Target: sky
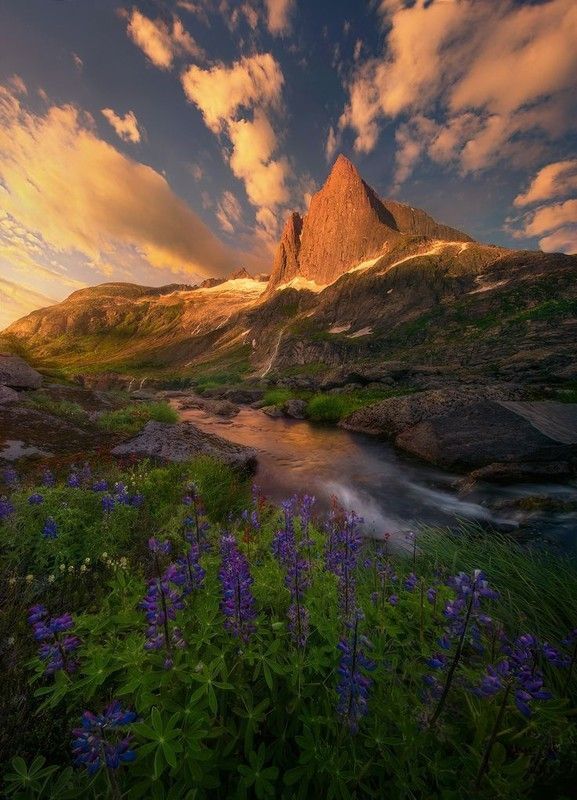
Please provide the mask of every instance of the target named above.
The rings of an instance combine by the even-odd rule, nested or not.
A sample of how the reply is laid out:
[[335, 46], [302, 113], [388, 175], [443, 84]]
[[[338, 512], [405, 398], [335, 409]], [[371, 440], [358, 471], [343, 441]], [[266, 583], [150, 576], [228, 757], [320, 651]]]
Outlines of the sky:
[[577, 253], [577, 2], [571, 0], [175, 0], [0, 0], [0, 328], [33, 309], [62, 299], [78, 288], [108, 281], [128, 281], [143, 284], [194, 283], [206, 276], [222, 276], [243, 266], [253, 273], [270, 271], [275, 246], [290, 209], [306, 210], [311, 194], [321, 186], [337, 153], [345, 153], [380, 195], [423, 208], [441, 222], [460, 228], [480, 240], [517, 248]]

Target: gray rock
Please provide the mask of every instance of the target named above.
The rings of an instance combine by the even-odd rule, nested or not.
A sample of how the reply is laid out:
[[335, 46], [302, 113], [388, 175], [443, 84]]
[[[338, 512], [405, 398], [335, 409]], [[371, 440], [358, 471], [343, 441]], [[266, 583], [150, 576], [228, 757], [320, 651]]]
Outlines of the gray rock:
[[275, 418], [279, 418], [284, 416], [282, 409], [278, 406], [274, 405], [268, 405], [270, 406], [265, 406], [260, 409], [270, 417]]
[[9, 387], [4, 385], [0, 385], [0, 405], [5, 405], [11, 403], [17, 402], [19, 399], [19, 394], [13, 389]]
[[156, 393], [152, 391], [142, 390], [144, 389], [140, 389], [130, 392], [130, 398], [137, 400], [150, 401], [155, 399]]
[[233, 467], [251, 472], [255, 472], [257, 461], [256, 451], [241, 445], [233, 443], [216, 435], [202, 431], [189, 421], [173, 424], [150, 421], [136, 437], [112, 449], [113, 455], [137, 455], [154, 457], [168, 461], [179, 462], [187, 461], [199, 456], [210, 456]]
[[307, 405], [305, 401], [301, 399], [294, 398], [285, 402], [282, 407], [282, 410], [285, 415], [291, 418], [298, 419], [304, 419], [306, 416], [306, 409]]
[[264, 394], [264, 390], [256, 388], [240, 388], [236, 389], [229, 389], [224, 393], [224, 398], [235, 404], [250, 404], [261, 400]]
[[23, 359], [19, 356], [6, 354], [0, 354], [0, 384], [14, 388], [37, 389], [42, 385], [42, 376]]

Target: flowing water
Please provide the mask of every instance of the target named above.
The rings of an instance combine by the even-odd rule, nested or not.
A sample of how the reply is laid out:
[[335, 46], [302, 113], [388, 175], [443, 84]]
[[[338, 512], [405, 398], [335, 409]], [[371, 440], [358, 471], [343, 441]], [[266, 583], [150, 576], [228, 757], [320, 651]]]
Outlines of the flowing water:
[[[255, 409], [241, 408], [240, 414], [230, 419], [213, 416], [197, 409], [180, 411], [181, 419], [193, 421], [200, 428], [257, 450], [259, 465], [255, 480], [267, 496], [279, 500], [295, 493], [308, 493], [316, 496], [318, 505], [327, 507], [335, 496], [345, 508], [354, 510], [364, 518], [366, 532], [377, 537], [388, 531], [394, 536], [422, 525], [456, 526], [460, 520], [473, 521], [517, 533], [524, 538], [536, 535], [555, 542], [564, 549], [577, 552], [577, 487], [566, 485], [536, 485], [498, 486], [486, 484], [463, 490], [463, 481], [457, 476], [403, 456], [384, 440], [303, 421], [272, 418]], [[519, 502], [530, 497], [548, 498], [574, 508], [528, 512], [519, 508]]]

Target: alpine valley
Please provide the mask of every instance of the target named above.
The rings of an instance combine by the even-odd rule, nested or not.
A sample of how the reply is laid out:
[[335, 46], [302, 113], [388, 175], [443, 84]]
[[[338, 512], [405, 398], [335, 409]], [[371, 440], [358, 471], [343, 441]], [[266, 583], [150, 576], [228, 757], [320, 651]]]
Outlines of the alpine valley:
[[[261, 399], [249, 390], [282, 388], [278, 412], [292, 414], [289, 402], [321, 391], [366, 397], [337, 415], [344, 427], [389, 436], [402, 448], [434, 463], [494, 478], [564, 477], [575, 472], [576, 416], [558, 401], [572, 399], [577, 385], [577, 256], [510, 249], [474, 241], [469, 235], [435, 221], [425, 211], [379, 197], [345, 156], [339, 155], [323, 187], [312, 197], [307, 214], [291, 213], [276, 251], [270, 276], [251, 276], [242, 268], [225, 279], [209, 279], [197, 286], [175, 285], [153, 288], [121, 283], [104, 284], [72, 293], [64, 302], [33, 312], [5, 330], [3, 339], [37, 365], [58, 370], [88, 386], [173, 387], [195, 386], [211, 396], [234, 398]], [[305, 402], [301, 402], [296, 415], [306, 415]]]

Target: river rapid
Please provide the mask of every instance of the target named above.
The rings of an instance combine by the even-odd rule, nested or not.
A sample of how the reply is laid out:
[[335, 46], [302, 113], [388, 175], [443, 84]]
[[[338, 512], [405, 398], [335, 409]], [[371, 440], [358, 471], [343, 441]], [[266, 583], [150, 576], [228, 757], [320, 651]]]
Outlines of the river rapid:
[[[270, 417], [258, 410], [242, 406], [239, 414], [230, 419], [214, 416], [200, 409], [178, 410], [182, 420], [191, 420], [201, 429], [255, 449], [258, 455], [258, 471], [255, 479], [264, 494], [277, 501], [295, 493], [316, 495], [318, 508], [328, 507], [333, 496], [344, 506], [363, 517], [366, 535], [380, 537], [386, 532], [401, 542], [404, 533], [424, 525], [456, 527], [460, 521], [470, 521], [508, 531], [523, 539], [537, 537], [577, 556], [577, 487], [569, 485], [531, 484], [504, 486], [481, 484], [466, 488], [463, 478], [402, 455], [389, 443], [381, 439], [302, 421]], [[554, 499], [556, 505], [574, 507], [529, 511], [519, 506], [533, 497]]]

